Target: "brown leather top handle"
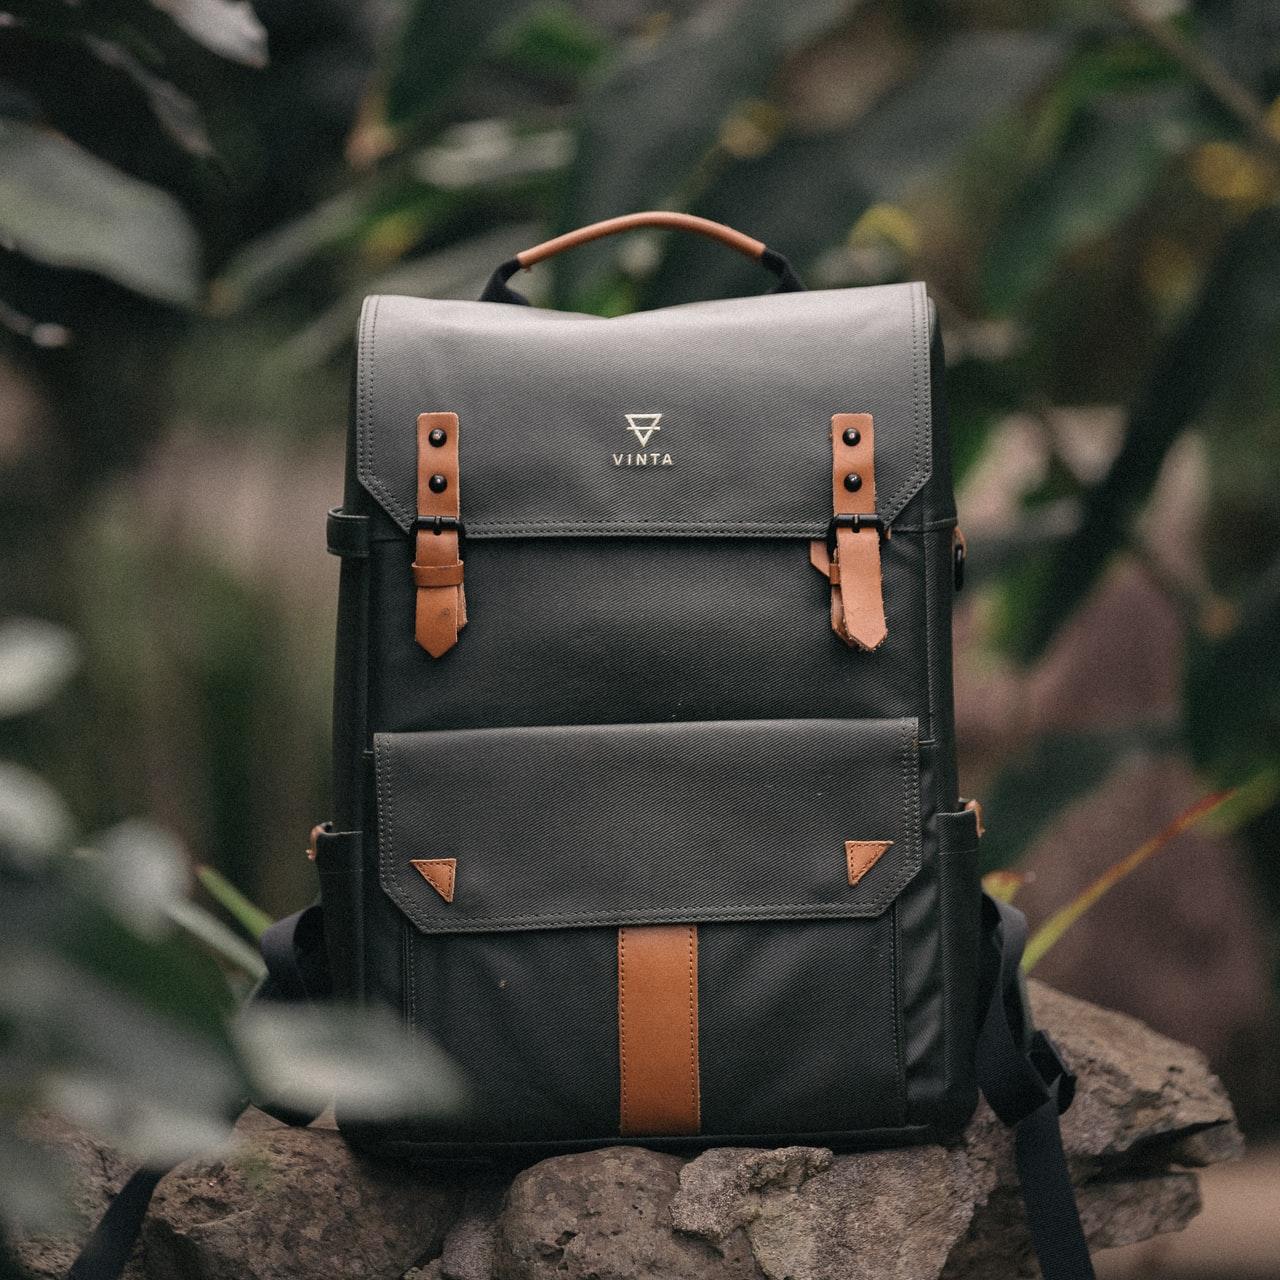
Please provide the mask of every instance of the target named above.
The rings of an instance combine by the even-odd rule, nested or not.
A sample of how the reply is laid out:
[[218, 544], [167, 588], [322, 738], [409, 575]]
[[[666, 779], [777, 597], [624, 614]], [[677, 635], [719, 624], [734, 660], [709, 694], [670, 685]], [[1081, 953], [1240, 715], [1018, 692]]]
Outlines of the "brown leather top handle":
[[759, 259], [766, 249], [764, 243], [723, 224], [691, 214], [669, 211], [643, 211], [603, 220], [553, 238], [514, 255], [522, 268], [528, 268], [558, 253], [599, 238], [642, 227], [656, 227], [694, 232], [719, 241], [752, 259]]
[[805, 288], [787, 260], [760, 241], [726, 225], [699, 216], [681, 212], [654, 210], [633, 213], [599, 221], [555, 237], [520, 252], [497, 268], [481, 296], [481, 301], [499, 301], [527, 305], [527, 299], [507, 286], [507, 282], [516, 271], [526, 269], [559, 253], [596, 239], [633, 229], [652, 227], [693, 232], [717, 241], [760, 263], [779, 278], [777, 292], [799, 291]]

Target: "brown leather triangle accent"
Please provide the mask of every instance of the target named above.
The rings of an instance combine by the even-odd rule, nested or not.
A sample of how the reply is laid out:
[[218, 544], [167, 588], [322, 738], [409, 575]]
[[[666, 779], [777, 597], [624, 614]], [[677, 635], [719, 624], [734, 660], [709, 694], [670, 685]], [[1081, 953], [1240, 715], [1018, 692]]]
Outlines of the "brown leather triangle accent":
[[446, 903], [451, 903], [454, 897], [456, 858], [440, 858], [438, 859], [414, 859], [410, 862]]
[[854, 886], [864, 877], [892, 845], [893, 841], [851, 841], [845, 841], [845, 849], [849, 883]]

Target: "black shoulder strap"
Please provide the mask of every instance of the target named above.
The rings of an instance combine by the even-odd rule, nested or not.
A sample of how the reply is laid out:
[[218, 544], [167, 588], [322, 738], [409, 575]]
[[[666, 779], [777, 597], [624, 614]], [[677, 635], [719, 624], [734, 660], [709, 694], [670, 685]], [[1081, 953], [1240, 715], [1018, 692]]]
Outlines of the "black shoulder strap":
[[1021, 976], [1021, 960], [1027, 937], [1026, 919], [1014, 908], [983, 895], [983, 974], [986, 1005], [977, 1042], [977, 1076], [982, 1093], [999, 1119], [1014, 1130], [1016, 1161], [1029, 1230], [1044, 1280], [1094, 1280], [1094, 1272], [1078, 1212], [1061, 1137], [1059, 1119], [1072, 1103], [1076, 1083], [1049, 1036], [1034, 1028]]
[[[321, 907], [317, 904], [275, 923], [265, 932], [260, 945], [268, 972], [252, 998], [257, 1001], [291, 1002], [324, 999], [331, 993]], [[68, 1272], [65, 1280], [119, 1280], [132, 1254], [156, 1186], [172, 1166], [142, 1168], [136, 1171], [116, 1194]], [[255, 1101], [257, 1106], [285, 1124], [306, 1126], [317, 1117]]]

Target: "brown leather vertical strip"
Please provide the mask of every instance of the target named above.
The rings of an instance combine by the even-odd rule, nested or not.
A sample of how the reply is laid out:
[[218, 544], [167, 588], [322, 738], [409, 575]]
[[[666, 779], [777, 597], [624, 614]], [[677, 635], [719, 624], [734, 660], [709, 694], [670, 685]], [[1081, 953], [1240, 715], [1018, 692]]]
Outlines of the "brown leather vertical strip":
[[[877, 648], [887, 636], [881, 575], [880, 531], [873, 527], [855, 528], [836, 526], [836, 558], [840, 576], [832, 581], [832, 626], [845, 641], [869, 650]], [[833, 507], [836, 515], [876, 515], [873, 416], [863, 413], [833, 414], [831, 432], [833, 455]]]
[[618, 931], [618, 1005], [621, 1090], [620, 1131], [623, 1136], [695, 1135], [700, 1130], [700, 1094], [698, 1038], [697, 926], [664, 925], [627, 927]]
[[466, 621], [460, 536], [456, 523], [460, 518], [459, 427], [456, 413], [420, 413], [417, 422], [418, 467], [417, 484], [417, 505], [419, 517], [451, 519], [455, 527], [434, 529], [426, 522], [419, 525], [415, 538], [414, 578], [416, 587], [415, 636], [419, 645], [437, 659], [454, 646]]

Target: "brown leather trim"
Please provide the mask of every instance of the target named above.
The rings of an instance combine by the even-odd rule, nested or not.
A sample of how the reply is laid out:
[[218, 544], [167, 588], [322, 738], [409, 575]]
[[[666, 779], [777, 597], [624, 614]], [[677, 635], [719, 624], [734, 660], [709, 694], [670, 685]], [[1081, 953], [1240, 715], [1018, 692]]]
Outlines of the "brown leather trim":
[[894, 841], [858, 841], [850, 840], [845, 842], [845, 850], [849, 884], [854, 886], [870, 871], [883, 855], [892, 845]]
[[[880, 531], [872, 527], [857, 529], [837, 526], [835, 542], [839, 576], [832, 581], [832, 625], [844, 641], [874, 651], [887, 637], [881, 573]], [[863, 413], [840, 413], [832, 416], [831, 433], [833, 456], [833, 508], [835, 515], [876, 515], [873, 416]], [[844, 432], [852, 431], [855, 443], [845, 443]], [[856, 488], [848, 488], [849, 477], [856, 477]]]
[[315, 862], [318, 855], [318, 838], [325, 833], [328, 827], [327, 823], [314, 824], [310, 832], [307, 850], [307, 857], [309, 861]]
[[[415, 637], [419, 645], [437, 659], [456, 644], [460, 628], [466, 624], [463, 566], [460, 556], [460, 535], [457, 529], [420, 527], [415, 534], [415, 558], [412, 566], [416, 588]], [[460, 519], [459, 421], [455, 413], [436, 412], [420, 414], [417, 421], [418, 466], [417, 479], [417, 509], [420, 516]], [[442, 477], [445, 485], [437, 492], [432, 487], [432, 477]], [[443, 433], [442, 443], [432, 444], [432, 432]]]
[[833, 563], [826, 546], [825, 540], [817, 539], [811, 541], [809, 545], [809, 558], [812, 566], [825, 577], [834, 582], [838, 581], [839, 570], [837, 564]]
[[424, 878], [446, 903], [451, 903], [454, 899], [456, 872], [456, 858], [438, 858], [436, 859], [412, 859], [411, 864]]
[[620, 1133], [624, 1136], [649, 1136], [695, 1134], [700, 1130], [700, 1093], [698, 1027], [697, 926], [661, 925], [622, 928], [618, 932], [618, 1008], [620, 1076]]
[[977, 835], [980, 839], [986, 832], [982, 802], [976, 799], [962, 799], [963, 810], [975, 813], [975, 818]]
[[753, 259], [759, 259], [767, 249], [763, 242], [718, 222], [685, 213], [669, 211], [642, 211], [596, 222], [538, 244], [515, 255], [522, 268], [528, 268], [558, 253], [605, 236], [641, 227], [657, 227], [695, 232], [719, 241]]

